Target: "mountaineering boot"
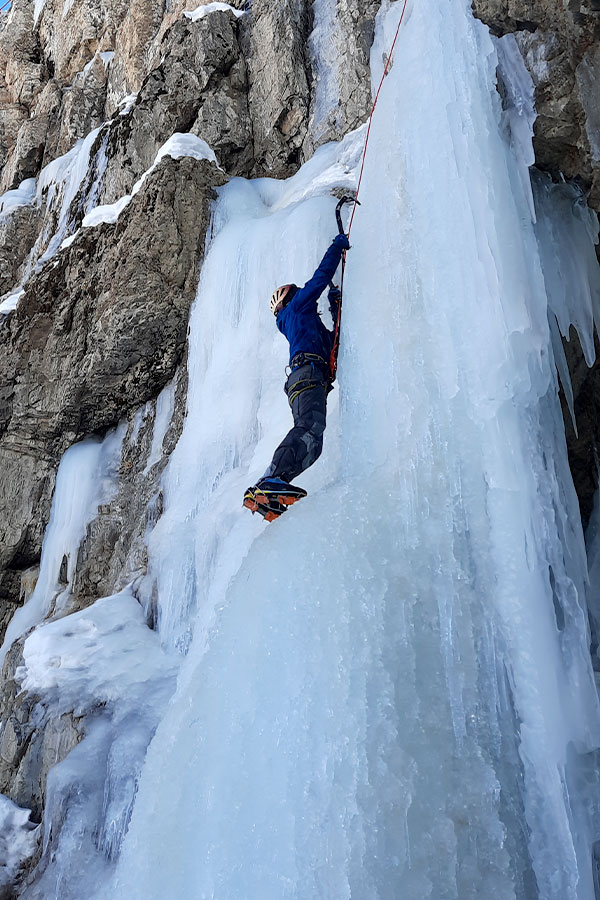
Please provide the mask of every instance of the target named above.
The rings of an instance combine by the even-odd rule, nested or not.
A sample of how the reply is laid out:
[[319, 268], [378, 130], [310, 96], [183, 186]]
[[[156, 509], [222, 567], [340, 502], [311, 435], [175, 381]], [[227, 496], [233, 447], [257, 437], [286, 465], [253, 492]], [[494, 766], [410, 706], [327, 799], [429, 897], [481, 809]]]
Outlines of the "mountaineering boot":
[[255, 486], [247, 489], [244, 495], [243, 506], [249, 509], [253, 514], [257, 512], [264, 517], [266, 521], [270, 522], [277, 518], [288, 509], [287, 507], [281, 504], [275, 499], [269, 500], [263, 495], [256, 495], [257, 490]]
[[269, 522], [280, 516], [290, 505], [306, 496], [307, 492], [303, 489], [288, 483], [278, 478], [263, 478], [254, 486], [247, 489], [244, 496], [243, 505], [254, 513], [258, 512]]
[[257, 482], [255, 489], [257, 498], [263, 497], [270, 502], [275, 499], [281, 504], [286, 507], [305, 497], [307, 493], [304, 489], [286, 482], [280, 478], [274, 477], [264, 477]]

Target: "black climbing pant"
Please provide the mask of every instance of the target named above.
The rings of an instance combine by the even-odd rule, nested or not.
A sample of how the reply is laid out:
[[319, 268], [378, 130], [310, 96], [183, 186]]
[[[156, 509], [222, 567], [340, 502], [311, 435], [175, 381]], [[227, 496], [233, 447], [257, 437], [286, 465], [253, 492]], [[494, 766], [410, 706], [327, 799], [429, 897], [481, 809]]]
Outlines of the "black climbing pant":
[[293, 415], [294, 425], [275, 451], [272, 462], [264, 476], [269, 477], [278, 477], [289, 482], [314, 463], [321, 454], [323, 445], [323, 435], [326, 423], [326, 402], [329, 386], [327, 375], [316, 365], [309, 363], [293, 371], [288, 377], [285, 388]]

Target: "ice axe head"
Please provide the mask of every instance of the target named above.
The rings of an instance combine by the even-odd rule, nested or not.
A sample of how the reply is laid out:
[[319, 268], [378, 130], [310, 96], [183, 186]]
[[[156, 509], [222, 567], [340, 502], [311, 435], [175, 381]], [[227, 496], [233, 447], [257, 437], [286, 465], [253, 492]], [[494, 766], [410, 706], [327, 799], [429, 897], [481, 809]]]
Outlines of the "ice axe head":
[[343, 196], [337, 203], [335, 212], [338, 229], [341, 234], [345, 233], [341, 217], [341, 211], [344, 204], [349, 203], [353, 203], [360, 206], [360, 202], [354, 197], [348, 196]]

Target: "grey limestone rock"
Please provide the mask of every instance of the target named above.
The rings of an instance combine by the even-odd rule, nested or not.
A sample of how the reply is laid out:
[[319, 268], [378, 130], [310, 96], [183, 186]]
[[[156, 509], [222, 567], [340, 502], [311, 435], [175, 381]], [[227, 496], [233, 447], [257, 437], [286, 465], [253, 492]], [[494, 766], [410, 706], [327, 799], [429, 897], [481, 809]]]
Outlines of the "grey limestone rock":
[[107, 116], [113, 116], [118, 110], [120, 101], [126, 96], [138, 92], [148, 72], [159, 63], [160, 59], [150, 65], [148, 61], [151, 45], [164, 21], [169, 17], [164, 0], [131, 0], [124, 18], [115, 38], [115, 58], [110, 70], [107, 100]]
[[43, 810], [47, 777], [50, 768], [65, 758], [73, 747], [79, 743], [83, 735], [80, 723], [73, 714], [64, 714], [56, 717], [39, 696], [22, 691], [17, 676], [18, 667], [22, 664], [22, 654], [23, 640], [15, 642], [6, 657], [2, 671], [3, 690], [0, 696], [0, 791], [19, 805], [31, 809], [32, 819], [39, 823]]
[[0, 296], [6, 293], [18, 283], [22, 265], [37, 238], [42, 218], [41, 210], [31, 205], [17, 208], [10, 213], [0, 218]]
[[347, 132], [356, 128], [368, 118], [372, 102], [370, 68], [370, 53], [374, 35], [375, 17], [380, 5], [379, 0], [330, 0], [329, 4], [321, 4], [322, 17], [326, 11], [329, 15], [321, 21], [313, 21], [313, 29], [309, 41], [309, 46], [316, 46], [321, 39], [318, 32], [325, 29], [329, 51], [325, 69], [321, 70], [312, 68], [311, 96], [309, 130], [303, 149], [304, 157], [309, 158], [316, 147], [328, 141], [341, 139]]
[[62, 91], [60, 110], [60, 114], [56, 116], [57, 123], [55, 140], [46, 142], [44, 164], [67, 152], [77, 140], [84, 137], [103, 122], [107, 91], [109, 63], [104, 61], [100, 55], [96, 54], [85, 69], [76, 75], [71, 84]]
[[289, 3], [275, 4], [266, 0], [253, 0], [251, 16], [244, 25], [243, 45], [248, 67], [249, 92], [248, 97], [253, 128], [254, 172], [275, 177], [284, 177], [296, 171], [302, 159], [302, 146], [307, 134], [310, 99], [307, 41], [310, 33], [310, 11], [306, 0], [295, 0]]
[[234, 15], [228, 12], [214, 12], [195, 23], [185, 18], [179, 19], [165, 35], [161, 45], [162, 63], [151, 71], [142, 86], [134, 106], [128, 114], [117, 118], [111, 128], [107, 152], [109, 158], [102, 195], [103, 202], [111, 202], [131, 190], [134, 183], [152, 164], [159, 148], [175, 132], [193, 132], [207, 141], [215, 152], [220, 163], [229, 173], [238, 174], [247, 169], [251, 161], [250, 137], [251, 133], [246, 96], [245, 68], [237, 38], [237, 22]]
[[21, 572], [38, 562], [58, 461], [68, 445], [88, 434], [104, 432], [146, 401], [153, 399], [173, 376], [184, 353], [189, 309], [195, 293], [199, 263], [202, 259], [214, 187], [226, 180], [214, 164], [189, 158], [174, 160], [167, 156], [157, 167], [116, 223], [82, 230], [72, 244], [29, 280], [20, 305], [0, 329], [0, 527], [0, 597], [11, 603], [19, 602], [15, 592]]

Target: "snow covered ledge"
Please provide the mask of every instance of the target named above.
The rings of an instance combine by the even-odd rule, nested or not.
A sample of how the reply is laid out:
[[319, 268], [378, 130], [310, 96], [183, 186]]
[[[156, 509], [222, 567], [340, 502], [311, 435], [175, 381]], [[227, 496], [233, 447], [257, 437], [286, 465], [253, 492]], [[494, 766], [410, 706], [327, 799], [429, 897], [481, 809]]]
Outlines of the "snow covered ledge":
[[[190, 134], [174, 133], [160, 148], [152, 165], [134, 185], [131, 194], [127, 194], [111, 204], [101, 205], [91, 210], [83, 219], [82, 226], [86, 228], [94, 227], [102, 223], [112, 223], [116, 222], [120, 214], [129, 204], [131, 200], [139, 191], [147, 178], [156, 168], [165, 156], [169, 156], [175, 159], [186, 157], [194, 158], [199, 160], [206, 159], [214, 163], [220, 169], [215, 153], [205, 141], [194, 135]], [[77, 235], [73, 235], [62, 242], [61, 249], [70, 245]]]
[[212, 12], [221, 11], [230, 11], [238, 18], [245, 14], [243, 10], [239, 10], [224, 2], [211, 2], [192, 11], [187, 11], [183, 13], [184, 16], [194, 22], [199, 20]]

